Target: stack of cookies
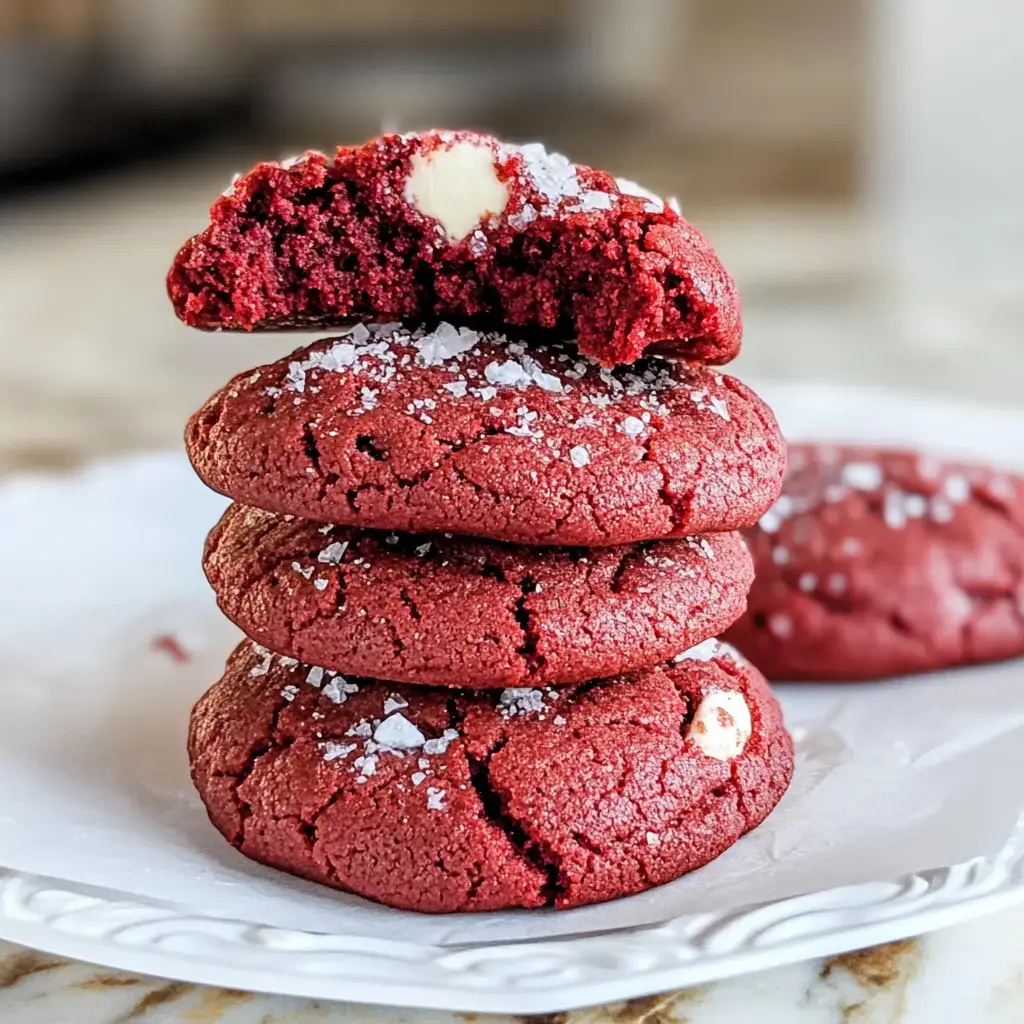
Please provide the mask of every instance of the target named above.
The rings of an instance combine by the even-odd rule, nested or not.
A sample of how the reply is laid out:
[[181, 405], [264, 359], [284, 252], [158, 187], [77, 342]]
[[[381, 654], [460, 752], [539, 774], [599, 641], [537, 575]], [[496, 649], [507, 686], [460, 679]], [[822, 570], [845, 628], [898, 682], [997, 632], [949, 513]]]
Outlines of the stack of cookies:
[[184, 322], [207, 329], [337, 328], [336, 335], [235, 377], [191, 418], [185, 439], [199, 477], [235, 502], [207, 538], [204, 566], [222, 609], [248, 636], [194, 710], [188, 743], [194, 779], [215, 826], [247, 857], [392, 906], [430, 912], [589, 904], [649, 888], [706, 864], [766, 817], [790, 783], [793, 748], [765, 679], [716, 637], [742, 613], [753, 573], [739, 530], [753, 525], [778, 496], [786, 452], [771, 412], [748, 388], [708, 367], [734, 356], [741, 332], [736, 290], [705, 239], [668, 204], [638, 186], [530, 146], [515, 147], [475, 133], [433, 133], [378, 138], [363, 146], [258, 166], [212, 206], [212, 224], [182, 247], [169, 276], [170, 297]]

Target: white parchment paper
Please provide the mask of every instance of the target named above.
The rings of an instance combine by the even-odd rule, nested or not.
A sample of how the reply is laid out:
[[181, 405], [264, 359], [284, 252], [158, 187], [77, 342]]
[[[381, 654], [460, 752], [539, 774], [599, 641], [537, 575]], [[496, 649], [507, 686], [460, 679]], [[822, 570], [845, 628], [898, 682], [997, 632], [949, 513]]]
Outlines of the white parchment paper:
[[[186, 906], [197, 913], [297, 928], [445, 944], [562, 935], [661, 921], [688, 912], [726, 909], [848, 883], [881, 880], [997, 852], [1013, 831], [1024, 804], [1024, 661], [866, 686], [792, 686], [779, 688], [798, 754], [796, 780], [768, 821], [705, 869], [652, 892], [583, 910], [430, 917], [382, 908], [252, 864], [227, 845], [210, 825], [189, 780], [184, 746], [188, 712], [197, 696], [216, 679], [239, 634], [218, 615], [199, 565], [202, 540], [225, 503], [195, 481], [182, 455], [168, 454], [101, 463], [69, 478], [18, 478], [0, 486], [0, 653], [3, 723], [0, 751], [0, 865]], [[790, 436], [909, 441], [1014, 465], [1024, 458], [1024, 417], [862, 392], [764, 387]], [[171, 634], [190, 654], [182, 664], [152, 642]]]

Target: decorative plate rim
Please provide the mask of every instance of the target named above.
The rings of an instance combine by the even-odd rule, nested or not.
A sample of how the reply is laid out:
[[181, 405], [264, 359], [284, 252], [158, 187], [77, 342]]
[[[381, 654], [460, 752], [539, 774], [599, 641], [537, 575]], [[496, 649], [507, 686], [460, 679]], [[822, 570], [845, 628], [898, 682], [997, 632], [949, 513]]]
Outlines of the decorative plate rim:
[[1024, 827], [1019, 829], [999, 853], [953, 866], [909, 874], [887, 882], [861, 883], [726, 911], [686, 915], [658, 925], [574, 937], [442, 947], [348, 934], [300, 931], [195, 914], [173, 905], [0, 867], [0, 938], [56, 954], [127, 970], [198, 983], [333, 1000], [465, 1012], [550, 1013], [642, 996], [907, 937], [1024, 902]]

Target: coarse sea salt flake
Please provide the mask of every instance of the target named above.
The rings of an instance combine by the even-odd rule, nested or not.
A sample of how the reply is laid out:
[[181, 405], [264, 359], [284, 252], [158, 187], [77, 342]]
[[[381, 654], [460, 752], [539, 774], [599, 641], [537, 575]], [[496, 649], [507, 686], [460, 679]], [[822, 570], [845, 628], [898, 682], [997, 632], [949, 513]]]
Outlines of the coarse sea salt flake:
[[771, 508], [761, 516], [758, 522], [758, 527], [766, 533], [771, 534], [777, 533], [785, 517], [775, 508]]
[[325, 564], [335, 565], [340, 564], [349, 545], [347, 541], [341, 542], [334, 542], [318, 553], [318, 561]]
[[356, 749], [359, 744], [353, 743], [340, 743], [332, 741], [327, 741], [322, 744], [323, 754], [323, 760], [328, 762], [343, 758]]
[[537, 218], [538, 214], [536, 209], [532, 204], [526, 203], [519, 212], [512, 214], [507, 217], [507, 222], [515, 231], [522, 231], [532, 222]]
[[565, 390], [559, 378], [544, 371], [539, 363], [527, 356], [522, 356], [522, 365], [530, 380], [543, 390], [559, 394]]
[[509, 717], [523, 713], [539, 712], [544, 709], [543, 693], [539, 689], [514, 687], [503, 690], [499, 697], [499, 704], [505, 717]]
[[900, 491], [888, 491], [885, 495], [883, 501], [883, 519], [886, 525], [893, 529], [901, 529], [906, 525], [907, 517], [903, 502], [904, 496]]
[[253, 651], [262, 658], [261, 663], [252, 667], [249, 672], [250, 677], [256, 678], [268, 674], [273, 658], [272, 652], [253, 644]]
[[436, 366], [443, 365], [445, 361], [472, 349], [481, 338], [477, 333], [465, 327], [457, 328], [447, 322], [441, 322], [433, 332], [413, 342], [418, 351], [420, 362], [425, 366]]
[[486, 379], [494, 384], [509, 386], [517, 386], [521, 383], [529, 383], [529, 376], [520, 364], [512, 359], [502, 363], [495, 361], [488, 364], [484, 371]]
[[954, 474], [947, 477], [943, 483], [942, 489], [944, 494], [947, 499], [955, 503], [961, 503], [967, 501], [970, 496], [971, 490], [970, 482], [965, 476], [958, 474]]
[[552, 213], [562, 199], [579, 196], [581, 191], [576, 166], [560, 153], [548, 153], [541, 143], [530, 143], [518, 147], [518, 153], [523, 159], [526, 170], [536, 189], [548, 199], [551, 209], [547, 212]]
[[398, 694], [391, 694], [385, 700], [383, 706], [384, 715], [389, 715], [394, 711], [399, 710], [408, 706], [408, 702]]
[[373, 734], [374, 741], [384, 747], [400, 750], [407, 750], [419, 748], [424, 744], [426, 738], [419, 729], [399, 712], [389, 716], [376, 728]]
[[869, 491], [877, 489], [882, 484], [883, 476], [881, 468], [876, 464], [868, 462], [851, 462], [843, 466], [841, 473], [843, 481], [846, 485], [856, 490]]
[[340, 676], [332, 679], [324, 685], [322, 691], [323, 695], [336, 704], [343, 704], [347, 699], [348, 695], [358, 692], [358, 684], [347, 681]]
[[648, 199], [645, 209], [648, 212], [661, 212], [664, 208], [664, 202], [656, 193], [629, 179], [622, 177], [615, 177], [616, 184], [622, 194]]
[[582, 468], [591, 463], [591, 458], [589, 450], [584, 446], [580, 445], [570, 449], [569, 456], [572, 465], [577, 468]]
[[712, 411], [718, 415], [723, 419], [727, 421], [731, 421], [731, 417], [725, 399], [713, 396], [708, 398], [708, 403]]
[[[428, 740], [423, 744], [423, 753], [433, 755], [444, 754], [451, 742], [458, 738], [459, 735], [456, 729], [449, 728], [444, 730], [441, 737]], [[425, 767], [421, 762], [420, 766]]]
[[923, 495], [915, 494], [906, 494], [904, 500], [904, 511], [909, 518], [921, 518], [927, 513], [927, 500]]
[[577, 204], [570, 209], [574, 211], [587, 212], [610, 210], [614, 204], [614, 197], [607, 193], [594, 190], [588, 190], [581, 195]]

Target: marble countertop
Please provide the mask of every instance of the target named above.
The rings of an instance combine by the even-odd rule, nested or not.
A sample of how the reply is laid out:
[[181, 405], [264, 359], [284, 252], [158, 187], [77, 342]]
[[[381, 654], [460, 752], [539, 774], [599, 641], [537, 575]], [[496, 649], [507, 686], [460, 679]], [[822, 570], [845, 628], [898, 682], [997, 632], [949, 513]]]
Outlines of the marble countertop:
[[[294, 348], [294, 337], [213, 336], [187, 330], [172, 317], [162, 290], [163, 277], [176, 245], [203, 222], [205, 204], [229, 176], [220, 165], [203, 166], [102, 184], [74, 193], [0, 208], [0, 472], [65, 468], [102, 454], [179, 445], [183, 421], [229, 374]], [[710, 212], [698, 220], [718, 246], [745, 293], [747, 331], [744, 354], [729, 370], [741, 376], [814, 379], [907, 388], [1017, 405], [1024, 366], [1019, 295], [994, 305], [929, 291], [912, 299], [895, 297], [871, 260], [872, 242], [854, 211], [802, 208]], [[711, 1024], [722, 1022], [959, 1022], [1024, 1021], [1024, 907], [933, 935], [613, 1006], [555, 1015], [550, 1024], [608, 1021], [618, 1024]], [[343, 1021], [475, 1022], [476, 1017], [268, 997], [140, 977], [0, 944], [0, 1020], [5, 1024], [272, 1024]]]

